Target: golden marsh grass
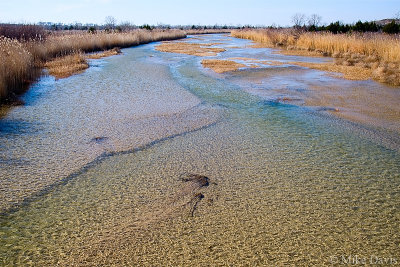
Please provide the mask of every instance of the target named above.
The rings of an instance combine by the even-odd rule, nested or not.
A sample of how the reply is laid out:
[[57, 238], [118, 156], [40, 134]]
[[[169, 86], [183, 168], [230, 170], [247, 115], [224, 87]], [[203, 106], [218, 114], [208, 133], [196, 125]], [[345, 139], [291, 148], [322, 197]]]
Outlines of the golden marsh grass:
[[22, 86], [25, 81], [30, 78], [31, 71], [33, 67], [33, 57], [31, 53], [27, 50], [25, 46], [18, 41], [3, 37], [0, 37], [0, 59], [1, 57], [0, 66], [0, 100], [5, 98], [9, 93], [9, 89], [12, 88], [18, 89], [19, 86]]
[[75, 53], [77, 54], [73, 54], [61, 57], [54, 58], [54, 59], [45, 63], [45, 66], [48, 70], [50, 75], [54, 76], [58, 79], [68, 77], [76, 73], [78, 73], [88, 68], [89, 66], [84, 55], [80, 53]]
[[[75, 32], [71, 34], [61, 33], [53, 33], [45, 40], [19, 41], [3, 37], [0, 37], [0, 103], [21, 90], [22, 85], [36, 76], [36, 66], [43, 66], [45, 62], [57, 57], [80, 53], [97, 51], [110, 49], [116, 47], [126, 47], [138, 45], [156, 41], [162, 41], [183, 38], [187, 35], [185, 32], [178, 30], [170, 30], [166, 31], [158, 30], [149, 31], [145, 30], [135, 30], [135, 31], [120, 33], [107, 33], [103, 32], [95, 34]], [[70, 58], [63, 62], [71, 62]]]
[[89, 67], [87, 59], [98, 59], [115, 55], [121, 54], [121, 50], [118, 48], [115, 48], [96, 53], [84, 55], [83, 53], [76, 53], [64, 56], [57, 57], [47, 62], [43, 65], [48, 69], [50, 75], [54, 76], [58, 79], [65, 78], [70, 76], [81, 72]]
[[222, 73], [226, 72], [233, 71], [246, 66], [246, 65], [233, 61], [227, 60], [226, 60], [206, 59], [205, 59], [201, 61], [201, 63], [205, 68], [209, 68], [216, 72], [217, 73]]
[[163, 42], [163, 43], [157, 46], [156, 45], [156, 50], [164, 52], [176, 53], [192, 55], [199, 56], [216, 56], [218, 53], [226, 51], [222, 48], [209, 47], [215, 45], [216, 45], [216, 43], [212, 44], [199, 44], [195, 43], [175, 42]]
[[324, 66], [308, 66], [335, 72], [340, 72], [344, 74], [346, 78], [358, 79], [360, 70], [362, 69], [363, 77], [368, 74], [370, 78], [385, 83], [398, 86], [400, 83], [400, 36], [383, 34], [343, 34], [321, 33], [299, 32], [287, 29], [264, 29], [262, 30], [248, 30], [232, 31], [232, 36], [239, 38], [249, 39], [254, 41], [260, 43], [259, 47], [281, 47], [284, 54], [299, 55], [312, 55], [331, 56], [337, 59], [334, 65], [329, 63]]
[[105, 57], [107, 57], [120, 54], [122, 53], [120, 48], [114, 48], [109, 50], [108, 50], [92, 54], [90, 54], [86, 55], [86, 58], [91, 59], [99, 59]]

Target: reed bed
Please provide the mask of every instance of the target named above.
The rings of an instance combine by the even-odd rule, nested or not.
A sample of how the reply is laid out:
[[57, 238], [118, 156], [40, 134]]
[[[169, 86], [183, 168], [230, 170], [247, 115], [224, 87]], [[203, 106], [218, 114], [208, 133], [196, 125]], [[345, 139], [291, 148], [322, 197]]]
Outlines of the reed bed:
[[351, 71], [351, 67], [363, 68], [371, 70], [371, 78], [380, 82], [391, 84], [396, 86], [400, 85], [400, 37], [397, 35], [392, 35], [376, 33], [369, 33], [361, 34], [357, 33], [349, 34], [343, 34], [300, 32], [288, 29], [265, 29], [261, 30], [249, 30], [233, 31], [231, 35], [238, 38], [249, 39], [255, 41], [266, 47], [280, 47], [286, 50], [296, 51], [307, 51], [311, 54], [316, 52], [323, 56], [331, 56], [337, 59], [334, 64], [349, 67], [340, 69]]
[[48, 70], [50, 75], [54, 76], [58, 79], [68, 77], [74, 74], [82, 71], [89, 67], [88, 63], [87, 63], [85, 55], [81, 53], [72, 54], [65, 56], [56, 58], [45, 63], [45, 66]]
[[184, 38], [186, 36], [184, 32], [175, 30], [165, 31], [156, 31], [138, 30], [126, 33], [104, 33], [92, 34], [88, 33], [68, 35], [58, 35], [49, 37], [45, 42], [33, 44], [32, 48], [28, 48], [33, 54], [40, 58], [53, 57], [67, 55], [77, 51], [90, 52], [110, 49], [116, 47], [127, 47], [156, 41], [169, 40], [180, 38]]
[[79, 55], [80, 53], [91, 52], [110, 49], [116, 47], [126, 47], [138, 45], [156, 41], [172, 40], [186, 37], [186, 33], [179, 30], [158, 30], [149, 31], [147, 30], [135, 30], [135, 31], [120, 33], [99, 33], [95, 34], [87, 33], [61, 34], [50, 34], [45, 40], [35, 40], [21, 41], [0, 36], [0, 102], [6, 101], [21, 91], [21, 87], [35, 76], [36, 70], [38, 66], [44, 66], [46, 62], [55, 58], [61, 57], [73, 54]]
[[237, 38], [248, 39], [257, 42], [259, 47], [268, 47], [272, 48], [276, 47], [289, 46], [295, 44], [295, 40], [297, 36], [295, 31], [290, 29], [269, 29], [267, 30], [233, 30], [231, 33], [232, 36]]
[[219, 34], [230, 33], [233, 31], [230, 29], [188, 29], [190, 30], [185, 30], [186, 34], [190, 35], [207, 34]]
[[18, 88], [22, 86], [33, 74], [33, 58], [32, 54], [28, 51], [24, 45], [18, 41], [3, 37], [0, 37], [0, 101], [6, 97], [11, 93], [9, 91], [12, 87], [13, 92], [17, 93]]

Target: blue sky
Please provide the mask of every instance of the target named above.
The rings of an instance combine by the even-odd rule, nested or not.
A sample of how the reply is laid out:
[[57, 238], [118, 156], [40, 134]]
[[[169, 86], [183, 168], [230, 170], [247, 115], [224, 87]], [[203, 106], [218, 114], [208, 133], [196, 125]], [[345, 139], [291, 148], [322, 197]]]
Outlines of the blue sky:
[[139, 25], [146, 23], [151, 24], [161, 23], [175, 25], [184, 24], [182, 25], [201, 24], [212, 25], [216, 24], [239, 25], [270, 25], [274, 23], [281, 26], [291, 25], [291, 16], [296, 13], [303, 13], [307, 15], [318, 14], [322, 17], [322, 22], [330, 22], [339, 20], [346, 23], [356, 22], [359, 18], [363, 21], [390, 18], [400, 11], [400, 0], [333, 0], [329, 1], [321, 0], [245, 0], [238, 1], [232, 0], [200, 0], [196, 1], [184, 0], [131, 0], [34, 0], [0, 0], [0, 22], [34, 23], [42, 21], [69, 23], [79, 22], [103, 24], [106, 16], [113, 16], [118, 22], [127, 21]]

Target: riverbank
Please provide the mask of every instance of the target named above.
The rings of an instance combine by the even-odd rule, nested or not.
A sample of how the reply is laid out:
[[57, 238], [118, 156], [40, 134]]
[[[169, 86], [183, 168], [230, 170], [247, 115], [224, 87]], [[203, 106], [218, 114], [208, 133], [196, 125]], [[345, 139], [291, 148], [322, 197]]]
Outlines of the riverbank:
[[98, 59], [111, 56], [120, 54], [122, 53], [120, 48], [113, 48], [113, 49], [102, 51], [97, 53], [85, 54], [79, 52], [61, 57], [58, 57], [49, 61], [44, 64], [44, 67], [48, 70], [49, 74], [53, 76], [57, 79], [64, 78], [71, 76], [75, 74], [80, 73], [89, 67], [88, 59]]
[[[318, 266], [331, 264], [333, 255], [374, 255], [390, 258], [399, 246], [399, 150], [382, 145], [383, 136], [376, 132], [373, 137], [365, 126], [340, 119], [308, 106], [297, 105], [295, 99], [334, 88], [349, 92], [358, 86], [353, 98], [374, 100], [378, 92], [384, 93], [393, 88], [371, 81], [360, 82], [334, 78], [318, 71], [288, 64], [261, 68], [247, 68], [219, 74], [202, 67], [201, 62], [205, 58], [183, 54], [158, 52], [154, 48], [157, 43], [122, 50], [124, 55], [94, 61], [90, 68], [81, 74], [58, 80], [51, 76], [44, 76], [23, 96], [28, 104], [13, 109], [1, 122], [0, 143], [0, 176], [4, 201], [16, 200], [15, 195], [28, 194], [50, 180], [51, 185], [9, 212], [0, 215], [0, 264], [7, 266], [35, 265], [40, 266], [206, 266], [235, 265], [262, 266]], [[249, 48], [250, 41], [222, 35], [188, 37], [184, 42], [217, 43], [226, 50], [213, 58], [246, 61], [245, 59], [321, 62], [327, 58], [290, 57], [274, 53], [273, 49]], [[386, 106], [398, 105], [399, 94], [384, 97]], [[96, 158], [77, 170], [78, 166], [92, 157]], [[372, 93], [359, 97], [367, 87]], [[339, 99], [343, 91], [338, 91], [332, 98]], [[286, 97], [293, 102], [279, 102]], [[64, 174], [73, 171], [60, 181]]]
[[[264, 29], [260, 30], [238, 30], [232, 31], [232, 36], [239, 38], [248, 39], [255, 41], [257, 47], [276, 48], [282, 49], [282, 54], [306, 56], [330, 56], [335, 58], [335, 64], [328, 63], [323, 65], [313, 64], [301, 65], [307, 67], [326, 71], [337, 72], [344, 74], [345, 78], [357, 80], [373, 79], [380, 82], [396, 86], [400, 85], [400, 41], [399, 36], [394, 35], [366, 33], [367, 34], [342, 34], [320, 33], [301, 32], [290, 29]], [[361, 69], [363, 75], [359, 75]]]
[[[279, 52], [284, 50], [266, 48], [261, 44], [254, 45], [250, 41], [233, 38], [229, 38], [223, 42], [219, 37], [211, 38], [208, 43], [203, 40], [193, 37], [175, 43], [186, 43], [186, 47], [194, 48], [199, 47], [208, 48], [207, 44], [215, 44], [211, 47], [225, 50], [210, 60], [204, 56], [199, 62], [209, 73], [208, 68], [218, 74], [218, 78], [225, 78], [232, 82], [237, 82], [240, 87], [251, 94], [257, 95], [266, 100], [287, 105], [307, 106], [319, 111], [357, 123], [390, 131], [398, 135], [400, 131], [398, 120], [400, 114], [400, 110], [397, 104], [400, 94], [398, 87], [377, 83], [370, 80], [371, 70], [360, 66], [347, 66], [335, 64], [332, 58], [320, 56], [308, 56], [304, 52], [299, 56]], [[320, 73], [314, 69], [322, 70]], [[347, 71], [340, 75], [341, 71]]]
[[156, 46], [156, 50], [163, 52], [175, 53], [182, 54], [193, 55], [202, 57], [203, 56], [216, 56], [217, 54], [225, 51], [225, 49], [221, 48], [212, 47], [218, 43], [208, 44], [209, 43], [204, 44], [181, 42], [164, 42]]
[[0, 102], [13, 102], [18, 94], [22, 92], [30, 85], [33, 80], [37, 79], [40, 72], [37, 71], [48, 62], [56, 58], [63, 57], [67, 55], [81, 53], [98, 51], [110, 49], [116, 47], [128, 47], [158, 41], [172, 40], [186, 37], [186, 32], [178, 30], [135, 30], [130, 32], [114, 33], [110, 33], [102, 32], [93, 34], [91, 33], [73, 32], [53, 33], [40, 40], [21, 41], [4, 37], [0, 37], [0, 57], [2, 60], [0, 64]]

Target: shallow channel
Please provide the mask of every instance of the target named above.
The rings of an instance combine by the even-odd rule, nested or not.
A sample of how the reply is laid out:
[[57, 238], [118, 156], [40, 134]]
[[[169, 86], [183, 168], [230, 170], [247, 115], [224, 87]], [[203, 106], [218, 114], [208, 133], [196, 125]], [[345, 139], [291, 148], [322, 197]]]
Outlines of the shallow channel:
[[[371, 82], [346, 81], [312, 70], [290, 66], [278, 66], [259, 69], [246, 69], [219, 75], [201, 67], [201, 57], [155, 51], [153, 44], [123, 50], [123, 55], [91, 62], [92, 67], [84, 73], [62, 80], [44, 77], [25, 96], [26, 106], [16, 108], [0, 121], [1, 156], [0, 160], [2, 213], [0, 221], [0, 256], [3, 265], [59, 265], [63, 266], [126, 265], [164, 266], [169, 265], [329, 265], [344, 257], [393, 258], [400, 262], [400, 164], [398, 118], [388, 122], [389, 127], [344, 119], [318, 106], [308, 105], [302, 91], [312, 95], [312, 85], [329, 84], [329, 80], [356, 87], [393, 89]], [[223, 47], [233, 47], [216, 57], [229, 58], [235, 54], [247, 57], [273, 57], [290, 62], [292, 58], [276, 54], [270, 49], [258, 49], [247, 47], [251, 42], [220, 35], [207, 35], [186, 40], [190, 42], [215, 43]], [[210, 183], [203, 187], [189, 187], [182, 178], [191, 174], [205, 175]], [[295, 103], [280, 102], [282, 96], [301, 99]], [[295, 60], [329, 60], [300, 57]], [[297, 84], [289, 73], [295, 73]]]

